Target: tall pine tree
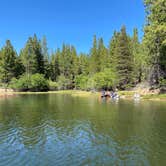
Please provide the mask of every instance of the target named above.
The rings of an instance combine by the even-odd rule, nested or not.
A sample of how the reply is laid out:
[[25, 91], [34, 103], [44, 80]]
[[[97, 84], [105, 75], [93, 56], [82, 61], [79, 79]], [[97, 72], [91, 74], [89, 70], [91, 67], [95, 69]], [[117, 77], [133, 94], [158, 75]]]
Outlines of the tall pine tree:
[[[5, 45], [2, 49], [0, 59], [0, 78], [3, 83], [9, 83], [12, 78], [15, 77], [17, 78], [19, 75], [20, 74], [24, 71], [24, 67], [23, 69], [21, 62], [20, 63], [19, 58], [17, 61], [17, 54], [12, 45], [10, 41], [11, 40], [7, 40]], [[21, 69], [22, 71], [19, 70]]]
[[166, 79], [166, 1], [164, 0], [144, 0], [145, 6], [146, 6], [147, 18], [147, 23], [144, 30], [145, 34], [144, 38], [144, 42], [148, 49], [150, 58], [151, 65], [150, 80], [151, 84], [159, 84], [160, 79]]
[[119, 80], [119, 86], [121, 89], [125, 89], [130, 87], [132, 82], [133, 63], [132, 54], [131, 55], [130, 45], [130, 41], [128, 36], [127, 35], [125, 26], [124, 25], [121, 29], [121, 32], [119, 36], [118, 40], [117, 63], [117, 69]]

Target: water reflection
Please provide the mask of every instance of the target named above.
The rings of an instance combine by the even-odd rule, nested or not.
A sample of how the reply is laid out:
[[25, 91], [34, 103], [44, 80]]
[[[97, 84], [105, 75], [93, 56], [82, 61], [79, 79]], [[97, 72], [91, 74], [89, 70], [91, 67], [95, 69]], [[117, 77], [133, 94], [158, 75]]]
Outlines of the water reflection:
[[157, 165], [164, 165], [166, 152], [166, 144], [165, 140], [166, 132], [165, 130], [166, 122], [165, 118], [166, 112], [165, 113], [166, 103], [142, 102], [137, 103], [130, 101], [118, 100], [120, 101], [104, 100], [98, 101], [98, 99], [94, 97], [84, 98], [76, 97], [72, 97], [68, 95], [51, 95], [29, 95], [17, 96], [16, 98], [3, 100], [0, 101], [0, 165]]

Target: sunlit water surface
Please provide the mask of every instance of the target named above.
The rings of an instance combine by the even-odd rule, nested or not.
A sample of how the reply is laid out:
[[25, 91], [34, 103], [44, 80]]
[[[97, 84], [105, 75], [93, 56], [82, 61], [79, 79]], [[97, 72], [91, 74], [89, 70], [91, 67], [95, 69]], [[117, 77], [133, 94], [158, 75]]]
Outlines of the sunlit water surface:
[[100, 101], [95, 97], [72, 97], [69, 95], [46, 94], [44, 95], [21, 95], [13, 98], [3, 99], [0, 100], [0, 165], [5, 166], [81, 166], [85, 165], [90, 166], [114, 165], [139, 166], [159, 166], [166, 165], [166, 102], [142, 101], [138, 102], [121, 100], [119, 101]]

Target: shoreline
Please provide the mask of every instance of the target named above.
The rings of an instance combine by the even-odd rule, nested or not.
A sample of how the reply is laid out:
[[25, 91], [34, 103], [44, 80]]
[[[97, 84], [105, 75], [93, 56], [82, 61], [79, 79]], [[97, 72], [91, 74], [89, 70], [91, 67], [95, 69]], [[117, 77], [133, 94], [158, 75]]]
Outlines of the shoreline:
[[[100, 96], [100, 92], [80, 91], [82, 90], [61, 90], [59, 91], [55, 91], [39, 92], [20, 92], [10, 91], [4, 92], [0, 92], [0, 98], [5, 98], [12, 97], [16, 95], [20, 95], [37, 94], [35, 95], [40, 94], [66, 94], [70, 95], [74, 97], [85, 97], [94, 96], [98, 97]], [[166, 94], [156, 94], [150, 93], [142, 94], [140, 93], [141, 96], [140, 100], [149, 100], [162, 101], [166, 101]], [[133, 97], [134, 93], [138, 93], [140, 92], [134, 91], [120, 91], [118, 92], [122, 99], [133, 99]]]

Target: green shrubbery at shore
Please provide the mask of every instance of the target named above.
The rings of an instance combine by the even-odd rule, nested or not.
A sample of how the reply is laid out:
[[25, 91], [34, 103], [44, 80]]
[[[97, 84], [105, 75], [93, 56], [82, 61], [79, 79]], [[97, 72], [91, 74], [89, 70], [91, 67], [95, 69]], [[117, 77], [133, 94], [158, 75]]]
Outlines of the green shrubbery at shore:
[[19, 78], [20, 79], [13, 78], [10, 83], [9, 86], [11, 88], [17, 91], [45, 91], [49, 90], [49, 84], [47, 80], [46, 80], [42, 74], [35, 74], [28, 76], [24, 75]]
[[97, 90], [105, 88], [103, 89], [105, 89], [113, 87], [115, 87], [115, 86], [118, 81], [118, 80], [114, 72], [110, 69], [106, 69], [102, 72], [97, 73], [90, 77], [85, 75], [81, 75], [77, 76], [75, 80], [75, 84], [77, 89], [86, 90], [92, 90], [96, 89]]
[[19, 78], [18, 79], [14, 78], [10, 81], [8, 86], [16, 91], [39, 91], [58, 90], [76, 89], [79, 90], [98, 90], [103, 88], [112, 87], [114, 86], [116, 82], [116, 78], [111, 70], [107, 69], [107, 70], [102, 71], [104, 72], [97, 73], [91, 77], [83, 75], [80, 75], [75, 78], [74, 82], [70, 81], [72, 80], [67, 79], [62, 75], [57, 78], [57, 82], [54, 82], [50, 80], [48, 80], [41, 74], [23, 75]]

